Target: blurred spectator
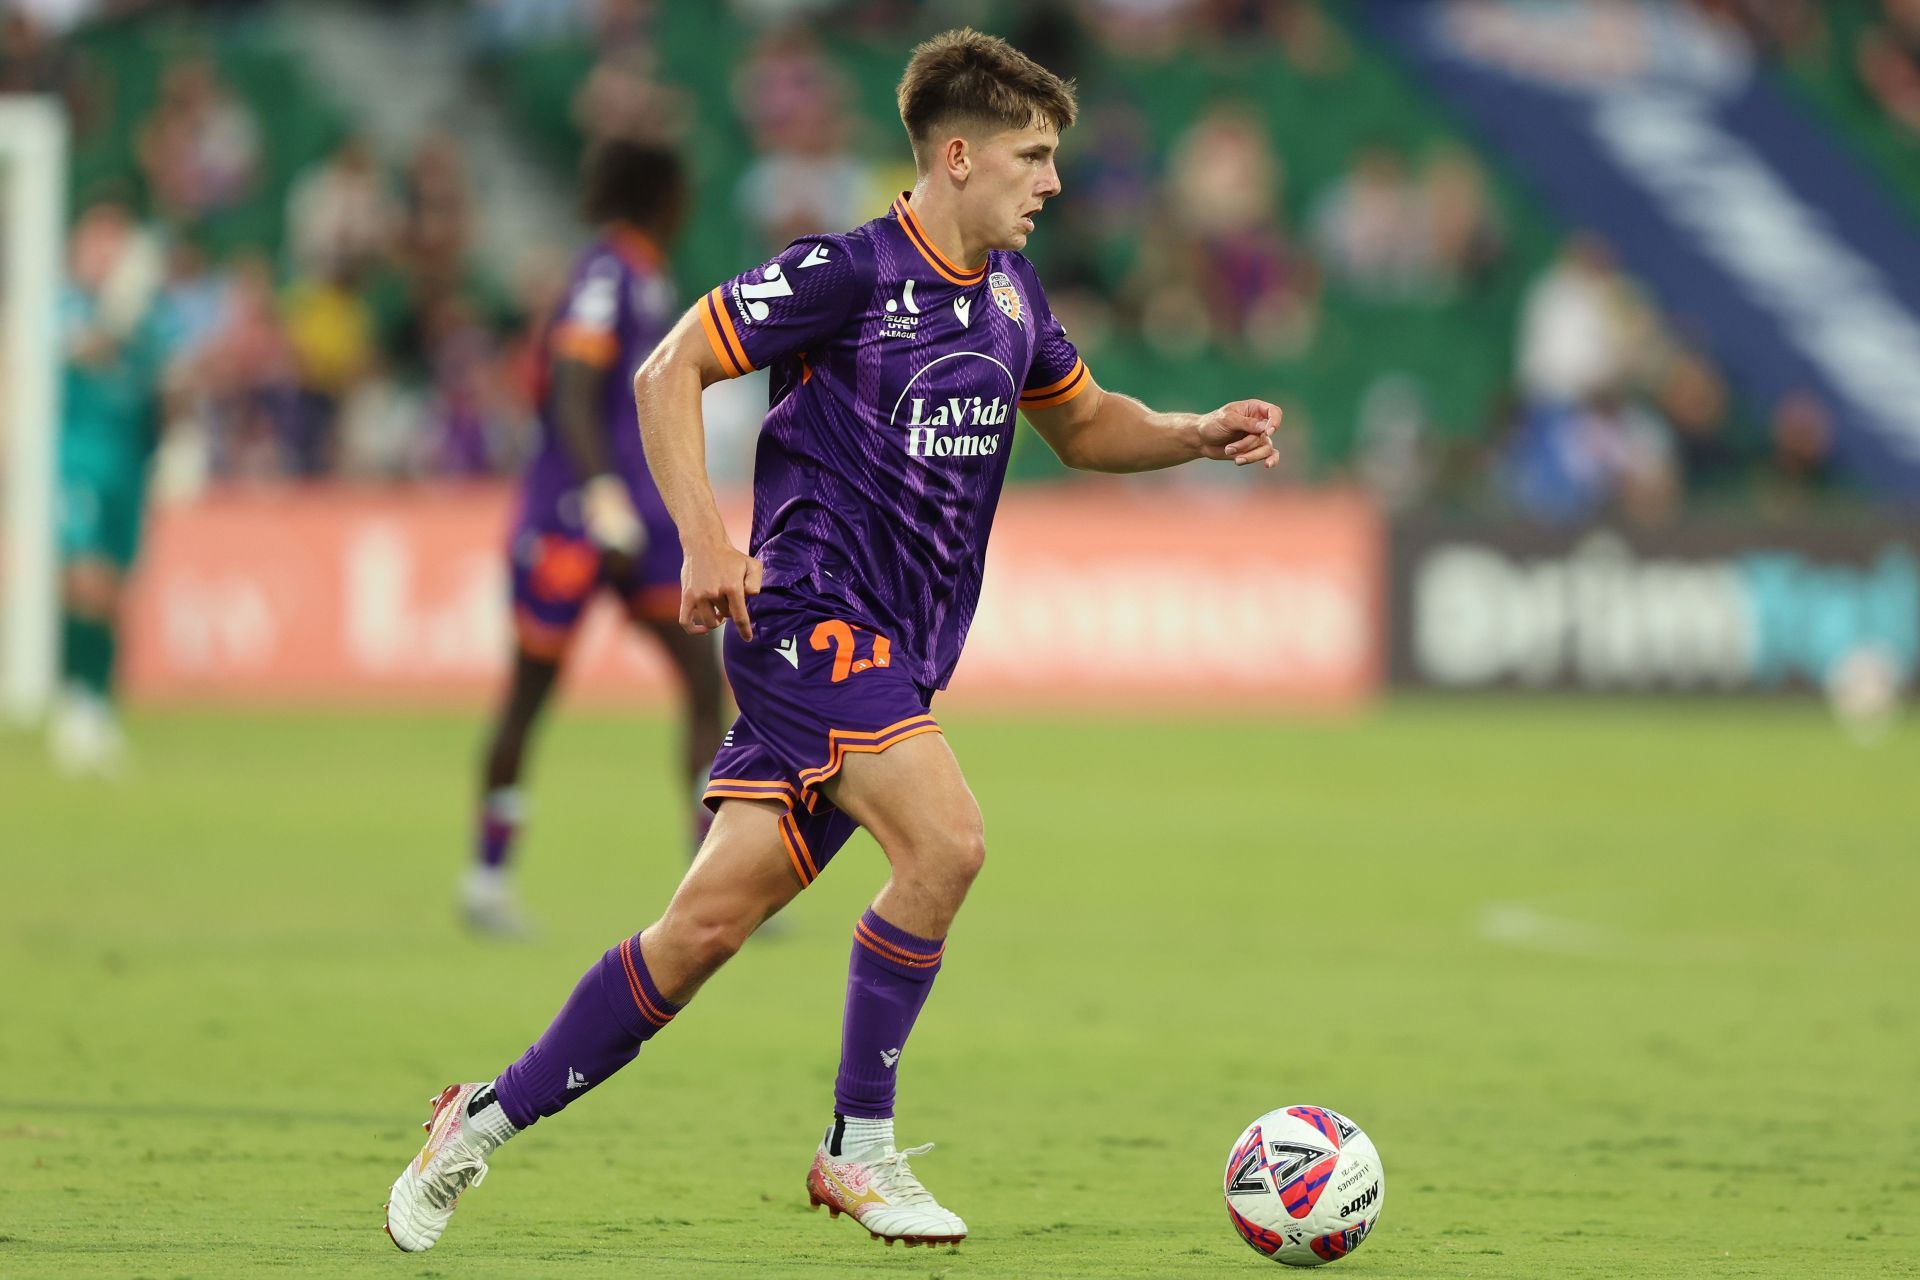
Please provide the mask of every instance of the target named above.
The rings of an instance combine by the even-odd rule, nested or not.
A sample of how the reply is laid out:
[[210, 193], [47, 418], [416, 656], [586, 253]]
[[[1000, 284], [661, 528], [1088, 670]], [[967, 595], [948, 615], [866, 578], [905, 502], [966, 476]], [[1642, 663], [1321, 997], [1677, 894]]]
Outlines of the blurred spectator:
[[338, 414], [344, 401], [374, 369], [375, 355], [373, 313], [350, 275], [338, 273], [303, 277], [289, 288], [284, 303], [284, 315], [293, 353], [298, 389], [298, 410], [284, 443], [288, 472], [308, 478], [323, 473], [333, 464]]
[[1407, 373], [1384, 373], [1370, 384], [1360, 404], [1354, 449], [1354, 473], [1387, 511], [1400, 514], [1423, 504], [1436, 478], [1437, 466], [1435, 434], [1420, 381]]
[[105, 114], [100, 101], [108, 84], [82, 64], [78, 55], [57, 37], [56, 29], [43, 22], [30, 7], [16, 7], [0, 18], [0, 94], [48, 94], [60, 97], [66, 105], [74, 135], [79, 138], [87, 137]]
[[1614, 511], [1641, 522], [1652, 522], [1670, 515], [1678, 497], [1679, 487], [1670, 439], [1659, 420], [1636, 403], [1616, 397], [1586, 403], [1539, 406], [1522, 418], [1501, 459], [1501, 478], [1509, 499], [1528, 516], [1546, 523], [1570, 525]]
[[739, 63], [732, 78], [735, 107], [756, 149], [763, 151], [804, 151], [816, 145], [819, 137], [841, 127], [850, 89], [843, 74], [826, 56], [809, 29], [789, 26], [764, 35]]
[[590, 0], [473, 0], [472, 19], [482, 45], [490, 48], [554, 42], [578, 35], [587, 28]]
[[650, 42], [657, 8], [656, 0], [596, 0], [594, 19], [595, 38], [602, 49], [619, 49], [643, 45]]
[[433, 392], [429, 403], [418, 468], [423, 473], [452, 477], [477, 477], [499, 472], [507, 460], [509, 431], [502, 413], [502, 396], [497, 382], [492, 339], [464, 300], [455, 294], [438, 299], [425, 319], [428, 344], [433, 354]]
[[1214, 108], [1193, 122], [1175, 145], [1167, 179], [1175, 242], [1156, 256], [1146, 282], [1150, 328], [1164, 336], [1169, 330], [1152, 322], [1152, 310], [1175, 315], [1186, 305], [1178, 295], [1196, 290], [1212, 331], [1227, 344], [1261, 356], [1296, 355], [1311, 340], [1317, 311], [1318, 277], [1311, 264], [1290, 244], [1282, 228], [1279, 210], [1282, 165], [1263, 124], [1246, 108], [1230, 105]]
[[271, 269], [264, 254], [249, 252], [238, 257], [225, 272], [210, 277], [217, 294], [217, 312], [205, 337], [184, 366], [183, 377], [189, 401], [179, 436], [194, 435], [202, 458], [190, 468], [196, 473], [259, 479], [272, 478], [282, 473], [282, 443], [292, 432], [295, 397], [291, 351], [278, 314]]
[[291, 256], [297, 272], [307, 275], [361, 274], [386, 255], [396, 227], [395, 211], [381, 169], [365, 136], [354, 134], [345, 139], [329, 158], [310, 169], [295, 182], [288, 200], [287, 221]]
[[1920, 0], [1881, 0], [1881, 21], [1860, 33], [1855, 59], [1861, 78], [1887, 115], [1910, 131], [1920, 135]]
[[877, 191], [873, 170], [852, 147], [853, 125], [845, 110], [849, 89], [840, 73], [824, 57], [810, 33], [789, 28], [765, 37], [736, 72], [734, 85], [737, 108], [759, 153], [739, 179], [734, 201], [741, 220], [756, 233], [755, 253], [775, 251], [798, 235], [857, 226], [885, 196]]
[[1770, 452], [1761, 477], [1760, 498], [1763, 505], [1777, 514], [1794, 514], [1833, 489], [1833, 422], [1825, 403], [1811, 391], [1802, 390], [1788, 394], [1776, 405], [1770, 424]]
[[784, 27], [819, 18], [839, 4], [841, 0], [731, 0], [731, 6], [743, 19], [763, 27]]
[[1720, 493], [1738, 481], [1742, 458], [1732, 436], [1729, 395], [1720, 373], [1703, 357], [1691, 351], [1677, 350], [1660, 381], [1656, 403], [1672, 428], [1677, 467], [1686, 495], [1690, 498]]
[[1610, 252], [1595, 238], [1579, 234], [1567, 240], [1556, 263], [1530, 287], [1522, 307], [1518, 357], [1519, 419], [1500, 459], [1501, 482], [1511, 501], [1534, 518], [1555, 523], [1577, 522], [1613, 510], [1642, 521], [1662, 519], [1672, 511], [1680, 490], [1680, 465], [1672, 440], [1660, 418], [1634, 399], [1659, 347], [1656, 319], [1614, 267]]
[[598, 59], [572, 100], [572, 121], [589, 142], [606, 137], [620, 137], [643, 141], [662, 141], [680, 138], [687, 131], [689, 111], [682, 91], [655, 78], [655, 55], [642, 44], [609, 49]]
[[259, 128], [250, 110], [226, 90], [209, 60], [197, 57], [173, 65], [164, 72], [159, 102], [140, 130], [138, 149], [140, 166], [157, 210], [166, 218], [187, 225], [234, 206], [251, 193], [259, 162]]
[[166, 280], [162, 288], [161, 306], [170, 330], [170, 345], [176, 359], [193, 359], [218, 330], [224, 302], [224, 284], [219, 275], [211, 270], [204, 250], [190, 238], [176, 238], [168, 247]]
[[1270, 42], [1278, 46], [1282, 57], [1299, 73], [1315, 77], [1339, 74], [1349, 62], [1349, 51], [1340, 29], [1326, 17], [1317, 0], [1203, 0], [1199, 7], [1198, 21], [1216, 42], [1227, 47], [1246, 47], [1247, 42]]
[[1795, 57], [1807, 54], [1823, 46], [1826, 38], [1823, 16], [1812, 0], [1693, 0], [1695, 7], [1726, 24], [1739, 30], [1755, 48], [1767, 54]]
[[1597, 238], [1581, 235], [1568, 239], [1555, 263], [1528, 290], [1521, 310], [1518, 360], [1520, 392], [1529, 405], [1575, 405], [1617, 395], [1638, 372], [1651, 339], [1651, 318], [1615, 268], [1611, 253]]
[[1175, 55], [1184, 42], [1182, 37], [1192, 26], [1200, 0], [1079, 0], [1085, 28], [1113, 50], [1124, 55], [1152, 58], [1164, 58]]
[[40, 29], [55, 38], [65, 36], [81, 23], [90, 20], [106, 9], [128, 10], [139, 6], [124, 1], [111, 5], [103, 4], [101, 0], [9, 0], [9, 7], [27, 17]]
[[401, 268], [416, 281], [414, 293], [422, 299], [457, 288], [465, 270], [473, 232], [473, 207], [464, 157], [456, 137], [443, 129], [428, 134], [416, 147], [403, 179], [403, 212], [398, 245]]
[[1434, 235], [1429, 232], [1419, 192], [1398, 153], [1386, 145], [1372, 144], [1355, 153], [1344, 176], [1318, 200], [1312, 215], [1313, 242], [1328, 273], [1361, 295], [1378, 300], [1405, 299], [1420, 292], [1430, 280]]
[[1072, 196], [1048, 211], [1048, 217], [1063, 216], [1076, 229], [1104, 244], [1134, 244], [1149, 213], [1154, 199], [1155, 165], [1148, 122], [1137, 108], [1123, 98], [1103, 99], [1086, 111], [1073, 144], [1060, 156], [1063, 189]]
[[1503, 236], [1487, 194], [1484, 171], [1468, 151], [1458, 146], [1446, 146], [1437, 151], [1426, 164], [1419, 203], [1426, 249], [1423, 267], [1426, 288], [1443, 297], [1483, 282], [1504, 252]]

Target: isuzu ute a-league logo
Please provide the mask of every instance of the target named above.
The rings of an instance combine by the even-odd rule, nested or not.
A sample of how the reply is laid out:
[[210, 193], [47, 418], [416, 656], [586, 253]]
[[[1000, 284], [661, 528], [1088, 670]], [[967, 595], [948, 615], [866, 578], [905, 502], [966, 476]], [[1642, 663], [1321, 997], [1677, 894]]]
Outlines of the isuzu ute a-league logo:
[[897, 298], [889, 298], [884, 305], [885, 313], [882, 331], [884, 337], [912, 337], [917, 331], [921, 309], [914, 298], [915, 281], [910, 277], [903, 281], [901, 295]]
[[975, 352], [956, 352], [938, 358], [915, 373], [903, 390], [891, 417], [892, 425], [905, 431], [908, 455], [918, 458], [988, 457], [1000, 453], [1017, 397], [1016, 383], [1010, 370], [996, 358]]

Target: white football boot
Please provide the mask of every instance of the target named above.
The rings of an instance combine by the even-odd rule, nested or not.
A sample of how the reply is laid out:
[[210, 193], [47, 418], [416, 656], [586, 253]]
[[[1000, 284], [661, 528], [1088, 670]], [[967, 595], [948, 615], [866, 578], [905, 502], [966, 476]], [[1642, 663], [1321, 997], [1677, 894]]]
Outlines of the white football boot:
[[909, 1246], [960, 1243], [967, 1235], [967, 1226], [958, 1216], [941, 1206], [910, 1170], [908, 1160], [934, 1150], [930, 1143], [897, 1152], [891, 1144], [845, 1157], [833, 1157], [822, 1142], [806, 1180], [812, 1208], [826, 1206], [833, 1218], [847, 1212], [873, 1236], [890, 1245], [899, 1239]]
[[70, 689], [64, 692], [54, 707], [49, 726], [49, 749], [56, 768], [66, 776], [114, 779], [124, 774], [126, 762], [125, 740], [112, 706], [98, 695], [82, 690]]
[[463, 922], [474, 933], [499, 939], [524, 940], [534, 937], [536, 931], [522, 910], [511, 882], [502, 871], [477, 866], [469, 868], [461, 882], [459, 892], [459, 908]]
[[433, 1112], [423, 1127], [429, 1135], [422, 1149], [393, 1183], [386, 1209], [385, 1230], [396, 1246], [406, 1252], [420, 1252], [432, 1248], [447, 1227], [463, 1191], [482, 1182], [487, 1172], [486, 1154], [493, 1144], [468, 1128], [467, 1103], [487, 1082], [450, 1085], [432, 1101]]

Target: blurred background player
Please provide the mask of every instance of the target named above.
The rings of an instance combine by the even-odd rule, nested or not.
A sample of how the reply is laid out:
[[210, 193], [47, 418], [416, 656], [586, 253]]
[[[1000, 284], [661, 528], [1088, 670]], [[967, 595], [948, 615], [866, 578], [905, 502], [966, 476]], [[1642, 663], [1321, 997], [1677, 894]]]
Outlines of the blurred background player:
[[62, 415], [58, 446], [61, 577], [61, 669], [63, 690], [51, 721], [50, 746], [56, 765], [67, 773], [114, 774], [123, 763], [124, 741], [113, 704], [122, 591], [139, 546], [149, 463], [157, 438], [168, 342], [160, 297], [164, 258], [153, 237], [141, 229], [125, 206], [109, 199], [85, 210], [71, 235], [69, 277], [61, 299]]
[[585, 162], [583, 213], [603, 229], [574, 269], [565, 299], [545, 336], [540, 408], [541, 440], [525, 474], [510, 550], [516, 649], [507, 691], [496, 718], [485, 759], [475, 859], [460, 888], [460, 906], [468, 925], [483, 932], [510, 935], [525, 929], [507, 869], [523, 820], [521, 782], [528, 739], [553, 687], [586, 605], [602, 590], [615, 595], [639, 629], [655, 637], [675, 666], [684, 687], [684, 769], [694, 848], [709, 821], [700, 797], [706, 769], [720, 743], [723, 687], [713, 644], [678, 628], [681, 545], [645, 463], [630, 385], [631, 375], [671, 326], [679, 310], [664, 258], [681, 225], [687, 202], [687, 179], [678, 154], [663, 145], [611, 138], [598, 145]]

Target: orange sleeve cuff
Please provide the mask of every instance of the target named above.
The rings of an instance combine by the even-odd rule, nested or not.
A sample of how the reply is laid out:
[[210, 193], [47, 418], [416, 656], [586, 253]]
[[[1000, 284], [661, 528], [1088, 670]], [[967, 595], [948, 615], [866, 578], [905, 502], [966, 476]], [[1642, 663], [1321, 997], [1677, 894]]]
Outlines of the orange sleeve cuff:
[[712, 349], [724, 372], [730, 377], [741, 377], [755, 368], [747, 357], [734, 326], [721, 288], [715, 288], [706, 295], [698, 306], [702, 327]]
[[1085, 390], [1092, 380], [1084, 362], [1076, 357], [1073, 367], [1066, 376], [1053, 383], [1023, 392], [1019, 402], [1021, 408], [1038, 408], [1053, 407], [1068, 402]]

